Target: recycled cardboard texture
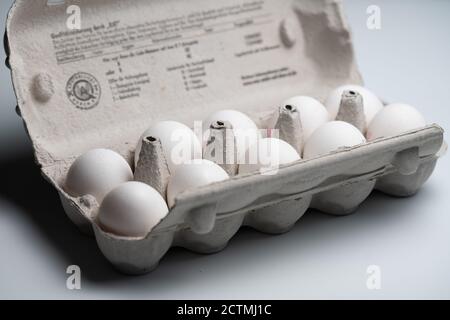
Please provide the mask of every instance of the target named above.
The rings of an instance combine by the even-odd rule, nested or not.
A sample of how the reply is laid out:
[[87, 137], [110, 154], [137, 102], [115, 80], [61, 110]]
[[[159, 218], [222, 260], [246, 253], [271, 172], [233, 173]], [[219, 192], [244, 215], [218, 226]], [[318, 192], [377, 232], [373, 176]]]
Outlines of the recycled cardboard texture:
[[262, 128], [284, 99], [299, 94], [310, 95], [323, 100], [332, 88], [346, 83], [361, 84], [362, 80], [356, 66], [350, 34], [343, 15], [340, 1], [312, 0], [238, 0], [218, 1], [194, 0], [187, 2], [172, 0], [81, 0], [76, 2], [82, 9], [82, 30], [72, 32], [66, 28], [66, 5], [48, 5], [46, 0], [17, 0], [10, 13], [7, 26], [7, 35], [10, 52], [9, 60], [20, 112], [34, 145], [37, 160], [46, 178], [57, 188], [66, 213], [85, 232], [95, 231], [97, 241], [105, 256], [121, 271], [138, 275], [153, 269], [171, 246], [181, 246], [200, 252], [210, 253], [222, 250], [243, 223], [270, 234], [288, 231], [310, 206], [336, 215], [353, 212], [375, 187], [398, 196], [414, 195], [432, 172], [443, 141], [443, 130], [435, 125], [396, 137], [345, 150], [321, 158], [290, 164], [272, 176], [251, 175], [234, 177], [230, 180], [181, 194], [170, 214], [144, 239], [121, 238], [104, 232], [95, 224], [98, 205], [89, 195], [76, 200], [64, 192], [64, 180], [69, 167], [76, 157], [93, 148], [101, 147], [116, 150], [132, 163], [135, 147], [142, 132], [153, 122], [159, 120], [177, 120], [189, 125], [215, 111], [230, 108], [247, 112]]

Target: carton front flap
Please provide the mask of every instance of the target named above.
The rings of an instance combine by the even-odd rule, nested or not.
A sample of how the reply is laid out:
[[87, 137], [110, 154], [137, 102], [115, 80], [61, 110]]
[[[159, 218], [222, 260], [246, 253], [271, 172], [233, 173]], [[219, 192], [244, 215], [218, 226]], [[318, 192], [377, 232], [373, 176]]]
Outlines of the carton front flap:
[[327, 0], [231, 0], [224, 1], [198, 0], [185, 1], [169, 0], [81, 0], [75, 1], [17, 0], [10, 12], [7, 29], [13, 80], [21, 113], [36, 150], [37, 159], [44, 168], [55, 167], [54, 177], [63, 175], [68, 163], [87, 150], [98, 147], [112, 148], [130, 160], [139, 136], [153, 121], [170, 119], [180, 121], [192, 127], [195, 120], [204, 119], [209, 113], [226, 108], [238, 109], [254, 116], [275, 108], [284, 100], [292, 95], [305, 94], [323, 99], [331, 88], [344, 83], [362, 83], [355, 63], [351, 38], [342, 13], [340, 2]]

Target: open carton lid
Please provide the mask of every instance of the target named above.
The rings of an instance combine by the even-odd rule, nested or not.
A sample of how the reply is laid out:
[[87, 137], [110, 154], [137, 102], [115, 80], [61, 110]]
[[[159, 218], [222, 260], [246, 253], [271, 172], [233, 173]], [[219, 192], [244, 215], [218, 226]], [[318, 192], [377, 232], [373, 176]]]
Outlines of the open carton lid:
[[[342, 14], [341, 1], [329, 0], [229, 0], [225, 2], [202, 0], [183, 1], [167, 0], [79, 0], [75, 1], [17, 0], [10, 12], [7, 24], [7, 39], [10, 52], [9, 60], [20, 111], [34, 145], [37, 159], [47, 177], [61, 186], [69, 166], [77, 156], [93, 148], [109, 148], [117, 151], [131, 162], [136, 144], [141, 134], [155, 120], [174, 120], [182, 122], [191, 127], [214, 111], [229, 108], [246, 112], [257, 121], [264, 113], [273, 112], [280, 102], [291, 96], [302, 94], [310, 95], [323, 100], [331, 89], [341, 84], [362, 82], [355, 61], [350, 32]], [[67, 25], [81, 23], [81, 29], [70, 29]]]

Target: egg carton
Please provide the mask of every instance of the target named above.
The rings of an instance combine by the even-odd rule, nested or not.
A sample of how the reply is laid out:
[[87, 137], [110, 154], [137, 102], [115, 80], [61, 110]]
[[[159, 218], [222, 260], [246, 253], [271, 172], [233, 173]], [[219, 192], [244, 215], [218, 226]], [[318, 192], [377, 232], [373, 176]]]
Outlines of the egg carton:
[[[227, 0], [226, 4], [220, 1], [194, 0], [187, 3], [175, 0], [80, 0], [76, 1], [16, 0], [9, 14], [5, 42], [18, 104], [18, 110], [33, 144], [37, 162], [46, 178], [57, 190], [67, 216], [84, 232], [94, 235], [103, 254], [119, 270], [128, 274], [142, 274], [153, 270], [172, 246], [178, 246], [202, 253], [213, 253], [222, 250], [243, 224], [270, 234], [287, 233], [310, 207], [334, 215], [351, 214], [376, 189], [391, 195], [401, 197], [414, 195], [432, 174], [438, 159], [445, 151], [442, 128], [435, 124], [391, 138], [381, 139], [319, 157], [282, 166], [276, 175], [242, 175], [179, 195], [172, 210], [145, 238], [120, 237], [104, 232], [98, 225], [96, 219], [99, 205], [91, 195], [73, 199], [65, 190], [65, 178], [71, 165], [78, 156], [93, 148], [107, 148], [117, 151], [132, 165], [137, 141], [150, 123], [161, 120], [176, 120], [189, 125], [208, 114], [230, 107], [248, 113], [263, 129], [274, 107], [289, 97], [301, 94], [315, 97], [323, 101], [331, 89], [346, 83], [363, 84], [355, 60], [351, 35], [343, 14], [341, 0]], [[77, 12], [82, 12], [80, 23], [77, 27]]]

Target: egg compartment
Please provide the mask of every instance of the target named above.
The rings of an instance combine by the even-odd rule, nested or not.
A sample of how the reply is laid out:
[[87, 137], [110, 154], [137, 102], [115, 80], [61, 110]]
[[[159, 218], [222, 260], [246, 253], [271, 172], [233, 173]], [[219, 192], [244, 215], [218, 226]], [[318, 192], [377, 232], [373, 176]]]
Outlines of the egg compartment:
[[[394, 196], [405, 196], [417, 192], [432, 172], [443, 146], [442, 129], [434, 125], [393, 138], [384, 139], [336, 152], [329, 155], [309, 160], [304, 160], [282, 167], [276, 176], [256, 175], [236, 176], [227, 181], [218, 183], [181, 194], [178, 198], [168, 217], [146, 237], [142, 239], [134, 239], [119, 237], [106, 233], [94, 223], [95, 236], [103, 253], [120, 271], [130, 274], [141, 274], [153, 270], [168, 250], [173, 246], [182, 247], [195, 252], [208, 254], [222, 251], [241, 226], [249, 226], [264, 233], [279, 234], [289, 231], [311, 207], [333, 215], [343, 215], [353, 213], [375, 188]], [[267, 184], [278, 187], [276, 194], [267, 189]], [[385, 188], [385, 181], [389, 181], [389, 185]]]
[[[396, 196], [414, 195], [431, 174], [443, 148], [443, 130], [436, 124], [395, 137], [375, 141], [320, 157], [283, 166], [276, 175], [245, 175], [181, 194], [167, 217], [144, 238], [122, 238], [103, 232], [95, 222], [99, 205], [92, 196], [73, 198], [64, 191], [65, 179], [69, 168], [78, 156], [93, 148], [107, 148], [118, 152], [132, 164], [137, 141], [150, 123], [162, 120], [174, 120], [189, 125], [208, 114], [230, 107], [251, 115], [261, 127], [275, 106], [288, 97], [303, 94], [323, 100], [332, 89], [346, 83], [363, 84], [354, 57], [351, 35], [343, 14], [341, 0], [229, 0], [225, 3], [206, 0], [181, 1], [177, 0], [76, 0], [70, 1], [16, 0], [8, 16], [5, 44], [18, 104], [18, 112], [32, 141], [37, 162], [44, 176], [58, 191], [66, 214], [84, 232], [95, 236], [101, 251], [116, 268], [128, 274], [140, 274], [153, 270], [171, 246], [181, 246], [197, 252], [210, 253], [221, 251], [243, 224], [273, 235], [286, 232], [311, 208], [337, 215], [352, 213], [374, 188]], [[68, 5], [78, 5], [82, 10], [81, 30], [68, 30]]]

